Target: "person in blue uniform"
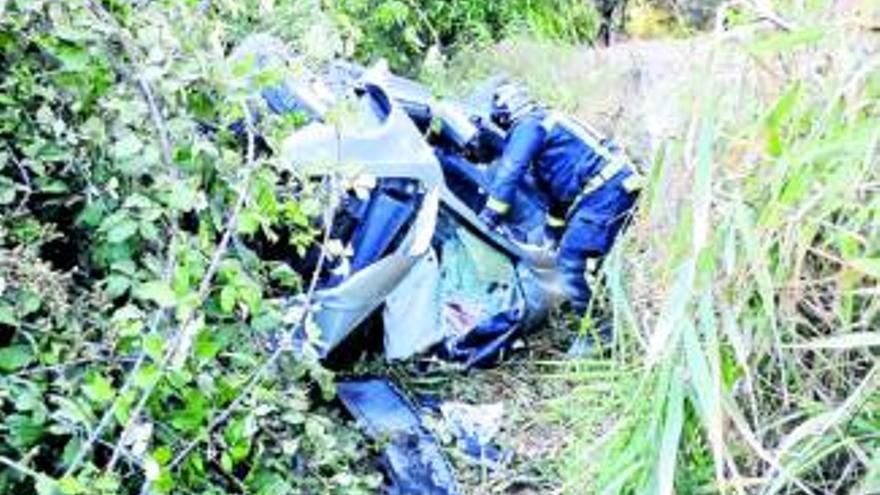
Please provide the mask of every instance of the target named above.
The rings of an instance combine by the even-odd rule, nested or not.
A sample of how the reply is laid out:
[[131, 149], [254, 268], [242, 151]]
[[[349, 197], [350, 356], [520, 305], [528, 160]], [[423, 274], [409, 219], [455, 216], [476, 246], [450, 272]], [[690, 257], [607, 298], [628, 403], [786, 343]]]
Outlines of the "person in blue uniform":
[[611, 142], [570, 118], [537, 105], [525, 90], [513, 83], [504, 83], [497, 88], [493, 97], [491, 118], [498, 126], [507, 131], [502, 157], [490, 185], [488, 199], [480, 214], [481, 219], [491, 228], [496, 228], [510, 212], [519, 182], [529, 173], [549, 200], [545, 228], [545, 239], [557, 253], [557, 264], [563, 276], [566, 293], [574, 310], [582, 315], [586, 312], [591, 295], [587, 275], [609, 251], [631, 213], [641, 184], [641, 177], [620, 149]]

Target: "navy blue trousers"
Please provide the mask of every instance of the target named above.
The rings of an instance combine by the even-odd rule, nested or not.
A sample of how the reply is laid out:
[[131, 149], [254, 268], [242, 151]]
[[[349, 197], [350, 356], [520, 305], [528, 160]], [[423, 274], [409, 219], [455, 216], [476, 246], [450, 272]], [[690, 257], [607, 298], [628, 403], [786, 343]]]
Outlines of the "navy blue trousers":
[[580, 315], [585, 314], [591, 295], [591, 291], [586, 277], [588, 273], [588, 260], [592, 259], [597, 261], [610, 251], [616, 238], [629, 219], [631, 210], [635, 203], [637, 192], [627, 192], [622, 183], [631, 173], [622, 171], [598, 189], [580, 199], [570, 213], [560, 244], [557, 262], [563, 278], [565, 289], [573, 309]]

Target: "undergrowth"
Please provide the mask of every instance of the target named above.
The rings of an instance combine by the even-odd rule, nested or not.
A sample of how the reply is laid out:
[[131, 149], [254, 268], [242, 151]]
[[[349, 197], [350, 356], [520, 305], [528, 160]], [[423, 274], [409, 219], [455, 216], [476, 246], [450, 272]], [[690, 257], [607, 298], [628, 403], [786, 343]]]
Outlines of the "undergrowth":
[[527, 34], [535, 37], [573, 43], [584, 43], [593, 39], [599, 27], [600, 20], [592, 2], [576, 0], [514, 0], [500, 1], [466, 0], [441, 1], [431, 0], [336, 0], [331, 3], [335, 20], [340, 27], [343, 39], [348, 41], [352, 54], [366, 62], [384, 58], [396, 72], [418, 74], [422, 69], [442, 66], [445, 58], [461, 50], [483, 47], [515, 34]]
[[[574, 432], [566, 454], [560, 458], [565, 493], [760, 493], [877, 493], [880, 456], [880, 401], [878, 353], [880, 346], [880, 229], [880, 147], [880, 43], [876, 31], [876, 7], [869, 2], [854, 2], [845, 11], [829, 2], [807, 8], [784, 1], [775, 11], [737, 11], [765, 21], [757, 29], [739, 30], [736, 39], [721, 32], [702, 38], [712, 46], [699, 72], [704, 75], [690, 99], [691, 117], [682, 133], [660, 147], [632, 229], [604, 268], [618, 332], [615, 351], [606, 359], [559, 365], [559, 372], [581, 383], [568, 397], [552, 402], [552, 414]], [[752, 98], [729, 101], [738, 89], [713, 77], [732, 53], [745, 54], [762, 78]]]
[[[272, 115], [256, 93], [294, 67], [256, 68], [251, 60], [226, 57], [245, 35], [260, 29], [275, 32], [294, 44], [329, 22], [315, 9], [256, 2], [154, 2], [3, 0], [0, 4], [0, 307], [0, 493], [77, 494], [166, 493], [371, 493], [380, 483], [361, 438], [325, 402], [333, 397], [332, 377], [309, 352], [294, 359], [275, 338], [289, 328], [309, 323], [308, 311], [291, 311], [285, 300], [311, 286], [294, 272], [291, 262], [319, 241], [325, 190], [298, 179], [267, 152], [303, 121]], [[261, 258], [256, 250], [273, 245], [281, 255]]]
[[[299, 179], [267, 152], [303, 121], [269, 113], [255, 93], [281, 75], [227, 56], [243, 37], [255, 31], [272, 31], [316, 61], [339, 54], [391, 55], [396, 66], [414, 70], [437, 48], [487, 42], [525, 29], [557, 40], [582, 41], [594, 33], [595, 16], [587, 2], [341, 2], [324, 12], [311, 2], [161, 0], [157, 2], [0, 0], [0, 492], [75, 495], [97, 493], [374, 493], [381, 481], [366, 459], [371, 450], [326, 404], [333, 396], [332, 376], [311, 354], [291, 359], [275, 330], [309, 324], [308, 311], [291, 311], [286, 299], [312, 287], [290, 265], [321, 241], [326, 189]], [[575, 387], [547, 410], [572, 433], [559, 464], [566, 493], [875, 493], [880, 491], [880, 400], [877, 363], [880, 262], [880, 167], [878, 163], [880, 67], [871, 1], [825, 2], [732, 3], [724, 26], [766, 23], [731, 45], [721, 34], [704, 38], [713, 52], [701, 70], [686, 131], [659, 148], [636, 222], [605, 266], [609, 300], [619, 328], [611, 357], [556, 365], [552, 372]], [[732, 108], [725, 96], [734, 90], [706, 76], [730, 50], [747, 54], [764, 76], [761, 91]], [[258, 248], [268, 246], [277, 256], [261, 257]], [[333, 23], [351, 28], [336, 38]]]

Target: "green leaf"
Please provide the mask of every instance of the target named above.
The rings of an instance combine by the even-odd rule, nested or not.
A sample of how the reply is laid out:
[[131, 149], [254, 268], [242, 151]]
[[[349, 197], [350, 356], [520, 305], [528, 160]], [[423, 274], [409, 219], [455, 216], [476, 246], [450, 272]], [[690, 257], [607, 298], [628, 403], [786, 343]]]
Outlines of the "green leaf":
[[100, 476], [93, 482], [94, 490], [96, 490], [102, 494], [111, 494], [120, 493], [120, 481], [115, 473], [105, 473]]
[[4, 301], [0, 301], [0, 324], [14, 327], [20, 324], [15, 314], [15, 310], [11, 305]]
[[120, 243], [125, 241], [134, 235], [138, 229], [138, 223], [133, 219], [126, 217], [111, 227], [107, 234], [107, 240], [111, 243]]
[[258, 312], [262, 301], [262, 294], [259, 287], [255, 284], [244, 284], [237, 288], [238, 297], [246, 304], [248, 309], [252, 314]]
[[283, 287], [293, 289], [297, 288], [301, 286], [301, 281], [298, 273], [291, 268], [287, 263], [279, 262], [274, 265], [269, 275], [272, 279]]
[[799, 101], [801, 85], [798, 82], [789, 88], [779, 99], [771, 112], [766, 119], [765, 128], [768, 151], [771, 155], [777, 157], [781, 155], [783, 151], [782, 138], [782, 129], [796, 103]]
[[220, 298], [220, 304], [221, 310], [225, 313], [232, 313], [234, 309], [237, 298], [237, 292], [235, 287], [231, 285], [226, 285], [221, 289]]
[[137, 398], [138, 391], [130, 387], [124, 394], [120, 394], [119, 398], [115, 401], [116, 407], [114, 413], [114, 417], [119, 424], [125, 424], [130, 418], [131, 409], [138, 397]]
[[61, 194], [69, 191], [69, 187], [64, 181], [53, 179], [43, 177], [35, 181], [41, 192], [48, 194]]
[[0, 348], [0, 370], [10, 372], [18, 370], [28, 365], [34, 358], [30, 347], [26, 345], [15, 345], [13, 346]]
[[134, 157], [143, 149], [143, 144], [137, 136], [133, 134], [129, 134], [113, 144], [113, 154], [120, 159], [126, 159]]
[[243, 211], [238, 218], [237, 230], [239, 234], [248, 235], [254, 235], [260, 226], [260, 216], [258, 212], [252, 211]]
[[61, 460], [62, 464], [66, 467], [70, 465], [77, 455], [82, 446], [82, 440], [77, 437], [72, 437], [66, 444], [62, 453]]
[[3, 422], [6, 432], [6, 439], [10, 445], [20, 450], [24, 450], [38, 443], [45, 433], [44, 420], [36, 416], [23, 415], [19, 414], [11, 414]]
[[68, 476], [58, 481], [58, 486], [61, 492], [65, 495], [81, 495], [89, 493], [89, 490], [75, 478]]
[[256, 315], [252, 318], [252, 323], [251, 325], [254, 331], [261, 333], [266, 333], [274, 331], [283, 325], [283, 320], [281, 315], [275, 311], [268, 309]]
[[127, 276], [114, 274], [109, 276], [105, 280], [105, 291], [108, 297], [112, 299], [115, 299], [125, 294], [129, 289], [131, 285], [131, 281]]
[[233, 467], [233, 462], [228, 452], [224, 451], [221, 456], [220, 463], [222, 469], [226, 472], [232, 472]]
[[153, 333], [148, 335], [143, 338], [143, 347], [148, 356], [155, 361], [161, 361], [164, 351], [165, 341], [161, 335]]
[[147, 221], [142, 221], [139, 226], [139, 231], [142, 238], [148, 241], [156, 242], [160, 242], [160, 235], [159, 230], [154, 223]]
[[131, 276], [135, 274], [137, 268], [135, 263], [131, 260], [122, 260], [115, 262], [111, 265], [111, 269], [116, 272]]
[[203, 192], [198, 189], [199, 182], [178, 180], [171, 183], [171, 190], [167, 202], [168, 206], [176, 211], [185, 212], [196, 210], [201, 210], [208, 205]]
[[215, 339], [212, 332], [204, 331], [200, 331], [197, 335], [194, 346], [195, 350], [195, 354], [198, 358], [206, 360], [213, 359], [223, 347], [223, 343]]
[[205, 398], [195, 390], [192, 390], [182, 398], [186, 401], [184, 408], [174, 412], [171, 417], [171, 425], [177, 429], [186, 432], [196, 432], [201, 428], [208, 416], [208, 404]]
[[42, 306], [42, 301], [40, 295], [30, 290], [27, 290], [22, 293], [19, 306], [21, 314], [25, 316], [30, 315], [38, 311]]
[[15, 183], [9, 178], [0, 176], [0, 205], [7, 205], [12, 204], [15, 200], [17, 192], [17, 187]]
[[99, 199], [88, 203], [77, 218], [77, 222], [89, 227], [95, 227], [100, 224], [105, 210], [104, 204]]
[[118, 309], [113, 314], [111, 320], [114, 329], [118, 332], [120, 336], [127, 337], [132, 337], [138, 335], [145, 325], [144, 321], [145, 317], [143, 313], [140, 309], [133, 305], [129, 304]]
[[80, 46], [69, 43], [57, 43], [52, 50], [53, 54], [61, 61], [65, 70], [73, 72], [83, 71], [88, 68], [90, 58], [86, 49]]
[[151, 301], [163, 308], [168, 308], [173, 307], [176, 303], [176, 296], [168, 284], [161, 281], [152, 281], [140, 285], [135, 292], [135, 296], [141, 299]]
[[657, 495], [671, 495], [675, 492], [674, 487], [675, 474], [679, 449], [684, 422], [684, 403], [685, 397], [684, 393], [683, 380], [678, 373], [674, 373], [671, 380], [666, 401], [666, 408], [660, 447], [657, 457], [656, 490]]
[[155, 380], [158, 375], [159, 371], [155, 364], [150, 363], [145, 365], [134, 375], [133, 380], [134, 385], [142, 389], [148, 388]]
[[46, 476], [42, 476], [37, 477], [34, 487], [37, 495], [59, 495], [58, 486], [56, 482], [52, 479]]
[[58, 422], [55, 424], [79, 425], [89, 427], [95, 420], [93, 415], [88, 405], [83, 403], [85, 400], [72, 400], [63, 396], [56, 395], [51, 397], [51, 403], [56, 407], [52, 417]]
[[167, 446], [161, 446], [156, 449], [152, 452], [152, 456], [154, 460], [163, 466], [167, 465], [173, 458], [173, 451]]
[[101, 404], [112, 400], [115, 396], [115, 390], [111, 383], [102, 375], [98, 373], [92, 373], [86, 380], [83, 390], [88, 397], [95, 402]]

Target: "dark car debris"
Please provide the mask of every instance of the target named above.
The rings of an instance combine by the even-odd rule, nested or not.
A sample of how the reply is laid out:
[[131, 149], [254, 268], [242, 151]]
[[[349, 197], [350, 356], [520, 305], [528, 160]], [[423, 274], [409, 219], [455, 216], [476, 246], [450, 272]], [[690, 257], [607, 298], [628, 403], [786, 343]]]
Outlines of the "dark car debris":
[[[330, 229], [331, 237], [345, 248], [346, 254], [327, 261], [312, 298], [318, 338], [295, 334], [291, 341], [311, 345], [321, 359], [359, 345], [365, 328], [381, 322], [381, 350], [391, 362], [427, 353], [469, 369], [492, 366], [502, 359], [519, 339], [545, 319], [549, 311], [567, 299], [582, 306], [591, 294], [584, 279], [610, 247], [636, 197], [638, 175], [618, 147], [591, 129], [549, 113], [515, 90], [501, 89], [505, 82], [493, 79], [466, 101], [436, 101], [428, 87], [390, 73], [382, 64], [367, 68], [337, 61], [320, 74], [305, 72], [259, 92], [272, 113], [300, 112], [309, 123], [288, 137], [281, 150], [273, 150], [291, 170], [317, 179], [333, 176], [362, 177], [360, 189], [341, 192]], [[437, 441], [422, 424], [417, 407], [390, 381], [379, 377], [338, 381], [338, 399], [371, 439], [385, 442], [382, 456], [389, 479], [388, 494], [457, 494], [455, 477]], [[557, 193], [540, 174], [524, 173], [530, 159], [512, 142], [521, 137], [529, 148], [539, 139], [553, 139], [557, 149], [541, 159], [555, 172], [574, 173], [572, 153], [588, 153], [589, 162], [581, 166], [596, 176], [582, 184], [556, 184]], [[449, 406], [442, 415], [466, 452], [482, 461], [501, 462], [502, 454], [466, 417], [491, 411]], [[283, 43], [269, 36], [257, 34], [232, 54], [262, 67], [288, 63]], [[553, 195], [570, 195], [569, 222], [585, 222], [564, 232], [566, 216], [557, 211], [562, 198]], [[500, 104], [508, 113], [506, 126], [491, 117]], [[343, 102], [349, 114], [331, 119], [329, 110]], [[567, 255], [573, 246], [591, 250]], [[301, 267], [304, 276], [316, 266]], [[561, 255], [555, 250], [561, 239]]]
[[451, 468], [443, 454], [439, 444], [423, 425], [417, 409], [409, 399], [387, 379], [379, 378], [354, 379], [337, 382], [337, 396], [368, 436], [377, 441], [384, 442], [382, 450], [382, 460], [389, 478], [387, 493], [394, 495], [456, 495], [460, 493]]

